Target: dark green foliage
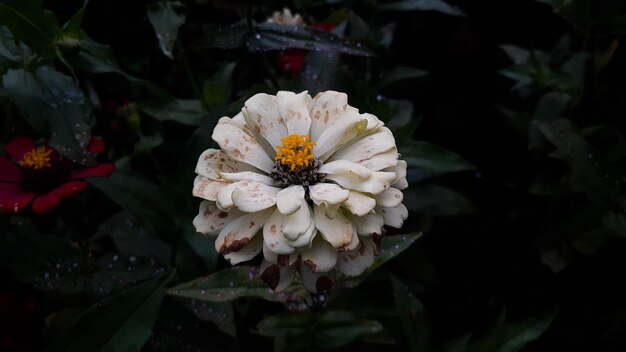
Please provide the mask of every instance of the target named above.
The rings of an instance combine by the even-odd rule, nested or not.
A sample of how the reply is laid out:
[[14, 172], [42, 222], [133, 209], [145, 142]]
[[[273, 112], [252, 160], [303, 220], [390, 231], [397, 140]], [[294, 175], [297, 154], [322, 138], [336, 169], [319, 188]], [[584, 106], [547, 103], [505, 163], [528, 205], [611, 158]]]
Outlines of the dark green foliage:
[[[0, 213], [0, 351], [312, 351], [339, 350], [437, 352], [625, 351], [626, 181], [626, 1], [536, 0], [470, 2], [441, 0], [295, 1], [202, 0], [192, 1], [78, 1], [0, 0], [0, 154], [15, 137], [29, 136], [58, 150], [63, 159], [87, 167], [111, 161], [117, 168], [110, 177], [87, 178], [88, 189], [41, 216], [29, 209], [19, 214]], [[215, 237], [197, 234], [192, 223], [200, 201], [191, 195], [196, 161], [203, 150], [217, 147], [210, 137], [219, 118], [238, 114], [246, 100], [255, 94], [306, 90], [312, 95], [329, 89], [348, 93], [350, 105], [379, 117], [393, 133], [399, 152], [408, 165], [404, 203], [411, 214], [401, 230], [391, 229], [382, 237], [376, 262], [359, 277], [334, 276], [333, 288], [325, 294], [309, 294], [299, 282], [277, 294], [258, 278], [260, 258], [232, 268], [215, 250]], [[286, 6], [302, 16], [307, 26], [270, 24], [266, 19]], [[106, 146], [101, 154], [87, 152], [93, 136], [102, 137]], [[13, 186], [0, 178], [0, 196]]]

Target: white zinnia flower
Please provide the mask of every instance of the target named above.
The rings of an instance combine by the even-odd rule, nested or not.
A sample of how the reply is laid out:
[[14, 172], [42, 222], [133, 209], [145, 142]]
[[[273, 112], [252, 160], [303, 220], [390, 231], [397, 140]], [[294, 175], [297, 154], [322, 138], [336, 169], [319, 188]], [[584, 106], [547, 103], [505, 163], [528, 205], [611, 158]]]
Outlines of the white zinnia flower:
[[272, 17], [268, 17], [266, 22], [274, 23], [282, 25], [295, 25], [300, 26], [304, 24], [304, 21], [300, 14], [292, 14], [291, 10], [287, 8], [283, 8], [282, 12], [278, 11], [273, 11]]
[[217, 235], [215, 248], [233, 265], [253, 258], [262, 251], [264, 258], [260, 276], [276, 291], [290, 286], [299, 270], [304, 285], [309, 291], [318, 292], [330, 288], [335, 269], [348, 276], [356, 276], [372, 265], [377, 254], [384, 225], [400, 228], [408, 215], [401, 190], [407, 187], [406, 162], [399, 159], [393, 135], [376, 116], [366, 113], [360, 115], [359, 110], [347, 105], [347, 94], [331, 91], [320, 93], [313, 98], [305, 92], [298, 94], [281, 90], [277, 95], [258, 94], [247, 100], [241, 112], [232, 118], [220, 118], [212, 136], [222, 149], [208, 149], [200, 156], [197, 166], [193, 194], [204, 199], [194, 223], [198, 232]]

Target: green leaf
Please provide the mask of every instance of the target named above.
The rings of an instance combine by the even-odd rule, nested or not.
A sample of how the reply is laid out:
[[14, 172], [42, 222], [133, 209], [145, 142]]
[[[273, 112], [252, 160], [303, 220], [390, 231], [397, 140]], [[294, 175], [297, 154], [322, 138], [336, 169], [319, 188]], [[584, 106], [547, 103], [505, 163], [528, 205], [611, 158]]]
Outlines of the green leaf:
[[602, 154], [597, 151], [582, 138], [568, 128], [568, 124], [561, 120], [556, 120], [552, 123], [542, 123], [538, 126], [545, 136], [558, 150], [562, 154], [572, 170], [572, 174], [576, 181], [585, 188], [590, 198], [610, 199], [615, 195], [614, 184], [605, 181], [602, 170], [603, 165]]
[[386, 73], [382, 75], [382, 79], [378, 84], [378, 89], [381, 89], [387, 86], [392, 84], [403, 80], [422, 77], [428, 74], [427, 71], [411, 67], [399, 66]]
[[555, 310], [535, 317], [520, 321], [509, 323], [500, 322], [493, 328], [481, 339], [471, 344], [464, 352], [482, 352], [486, 351], [501, 352], [516, 352], [521, 350], [527, 343], [536, 339], [551, 325], [558, 312]]
[[381, 324], [375, 321], [360, 319], [350, 312], [346, 311], [326, 310], [319, 314], [295, 312], [287, 312], [278, 314], [265, 319], [258, 324], [257, 333], [264, 336], [273, 337], [277, 339], [275, 343], [286, 350], [307, 350], [332, 349], [344, 346], [364, 335], [377, 333], [382, 330]]
[[125, 210], [146, 224], [160, 230], [159, 233], [166, 236], [171, 240], [178, 228], [175, 222], [179, 215], [172, 204], [163, 201], [162, 195], [163, 191], [156, 185], [143, 178], [116, 170], [109, 178], [92, 178], [88, 180], [92, 185], [99, 189], [108, 197]]
[[250, 31], [250, 27], [245, 19], [244, 19], [226, 27], [218, 28], [213, 32], [201, 38], [194, 43], [192, 47], [196, 49], [207, 48], [234, 49], [242, 46], [245, 44], [245, 40]]
[[422, 233], [421, 232], [415, 233], [382, 237], [381, 244], [381, 253], [375, 257], [374, 263], [364, 273], [357, 277], [347, 279], [339, 280], [343, 282], [342, 286], [353, 287], [359, 285], [367, 277], [388, 261], [400, 254], [410, 247], [417, 239], [421, 237]]
[[200, 100], [184, 100], [180, 99], [161, 102], [145, 102], [138, 104], [138, 109], [143, 112], [159, 121], [175, 121], [182, 124], [194, 126], [200, 125], [201, 121], [209, 114]]
[[181, 299], [181, 304], [185, 307], [197, 318], [203, 321], [207, 321], [215, 324], [223, 332], [231, 336], [236, 336], [236, 329], [233, 305], [231, 304], [220, 302], [198, 301], [194, 299]]
[[193, 251], [202, 259], [206, 269], [210, 272], [214, 272], [216, 268], [217, 262], [220, 254], [215, 249], [215, 237], [201, 234], [196, 232], [190, 221], [184, 233], [185, 239]]
[[363, 56], [370, 57], [375, 54], [358, 43], [353, 43], [345, 39], [343, 39], [329, 32], [322, 32], [309, 27], [305, 27], [293, 25], [281, 25], [273, 23], [262, 23], [256, 26], [257, 33], [249, 37], [247, 41], [248, 48], [252, 51], [284, 50], [290, 48], [296, 48], [319, 51], [326, 51], [342, 53], [357, 56]]
[[205, 277], [199, 278], [169, 289], [167, 294], [179, 297], [193, 298], [203, 301], [222, 302], [226, 302], [243, 297], [255, 297], [270, 301], [278, 302], [286, 299], [291, 295], [302, 293], [301, 289], [293, 286], [289, 289], [278, 294], [274, 293], [265, 283], [258, 278], [258, 268], [241, 266], [221, 270]]
[[179, 28], [185, 23], [186, 19], [185, 14], [180, 12], [185, 6], [180, 2], [163, 1], [154, 3], [148, 5], [148, 18], [154, 29], [162, 52], [165, 55], [171, 59], [173, 59], [172, 51], [178, 35]]
[[471, 213], [477, 210], [469, 200], [459, 193], [452, 189], [440, 186], [427, 184], [429, 185], [422, 185], [414, 186], [405, 191], [404, 195], [405, 203], [408, 209], [418, 214], [437, 215], [453, 215]]
[[401, 319], [405, 334], [412, 352], [425, 352], [432, 351], [433, 345], [430, 322], [426, 314], [424, 307], [417, 297], [415, 297], [406, 284], [396, 277], [392, 275], [391, 280], [393, 286], [397, 312]]
[[208, 109], [212, 109], [220, 105], [227, 103], [232, 94], [232, 76], [235, 65], [235, 63], [229, 63], [220, 68], [209, 80], [205, 81], [203, 89], [203, 102]]
[[139, 351], [150, 336], [154, 324], [158, 316], [160, 308], [165, 292], [165, 285], [173, 278], [174, 272], [156, 278], [130, 288], [100, 302], [86, 310], [76, 321], [66, 340], [57, 351], [75, 352], [92, 351]]
[[94, 121], [91, 114], [91, 106], [80, 89], [76, 85], [72, 78], [47, 67], [41, 67], [32, 73], [21, 69], [10, 69], [2, 78], [2, 84], [7, 94], [18, 106], [31, 126], [39, 132], [45, 135], [51, 135], [50, 145], [70, 160], [83, 164], [95, 164], [93, 157], [85, 149], [91, 139], [91, 131]]
[[378, 8], [382, 10], [409, 11], [435, 11], [454, 16], [466, 17], [465, 13], [458, 8], [450, 5], [441, 0], [407, 0], [391, 3], [386, 3], [380, 4]]
[[23, 42], [31, 48], [36, 53], [44, 57], [52, 57], [54, 54], [54, 41], [59, 30], [59, 26], [53, 14], [44, 10], [41, 4], [41, 0], [0, 0], [0, 23], [8, 27], [11, 31], [16, 39]]
[[412, 172], [411, 176], [413, 181], [423, 180], [447, 173], [470, 170], [476, 169], [475, 167], [456, 154], [440, 146], [422, 141], [410, 141], [398, 147], [402, 157], [407, 163]]

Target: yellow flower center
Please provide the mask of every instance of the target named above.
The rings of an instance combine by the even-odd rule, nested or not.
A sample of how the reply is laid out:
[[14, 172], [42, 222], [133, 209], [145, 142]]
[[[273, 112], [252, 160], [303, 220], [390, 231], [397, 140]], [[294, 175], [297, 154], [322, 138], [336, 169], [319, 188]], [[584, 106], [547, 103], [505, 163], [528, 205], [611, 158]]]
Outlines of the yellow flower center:
[[39, 170], [44, 168], [51, 167], [51, 158], [50, 156], [53, 150], [52, 149], [48, 149], [44, 146], [41, 146], [30, 151], [24, 154], [23, 159], [17, 162], [20, 166], [30, 168], [35, 170]]
[[275, 147], [279, 149], [274, 160], [280, 161], [281, 165], [286, 165], [290, 167], [291, 171], [309, 166], [309, 164], [315, 157], [312, 151], [313, 147], [316, 143], [311, 141], [309, 135], [292, 134], [280, 140], [284, 143], [280, 146]]

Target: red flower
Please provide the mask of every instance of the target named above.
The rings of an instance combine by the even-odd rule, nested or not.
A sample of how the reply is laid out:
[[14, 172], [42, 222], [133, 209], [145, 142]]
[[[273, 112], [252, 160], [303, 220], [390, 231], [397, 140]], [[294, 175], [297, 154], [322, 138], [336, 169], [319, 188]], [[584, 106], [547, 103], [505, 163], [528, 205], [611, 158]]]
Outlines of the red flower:
[[[0, 156], [0, 213], [20, 213], [32, 203], [32, 210], [37, 214], [44, 214], [56, 208], [63, 199], [74, 197], [86, 189], [87, 183], [83, 178], [94, 177], [107, 177], [114, 171], [114, 164], [101, 164], [94, 167], [87, 168], [62, 158], [58, 152], [45, 144], [37, 147], [31, 137], [20, 137], [7, 144], [5, 151], [9, 159]], [[101, 153], [104, 149], [104, 142], [99, 139], [92, 139], [88, 147], [88, 151], [93, 154]]]

